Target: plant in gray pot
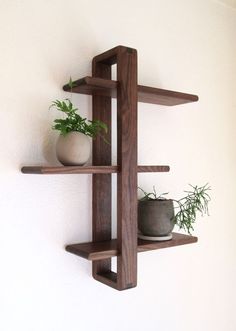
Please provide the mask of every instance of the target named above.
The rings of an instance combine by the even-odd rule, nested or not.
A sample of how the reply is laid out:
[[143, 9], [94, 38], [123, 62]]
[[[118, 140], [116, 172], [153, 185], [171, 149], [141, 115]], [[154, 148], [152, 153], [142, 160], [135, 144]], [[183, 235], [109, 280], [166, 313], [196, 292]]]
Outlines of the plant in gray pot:
[[[87, 120], [86, 118], [82, 118], [77, 112], [78, 109], [74, 106], [70, 99], [64, 99], [63, 101], [57, 100], [53, 101], [50, 108], [54, 107], [57, 110], [63, 113], [67, 117], [54, 120], [54, 124], [52, 128], [60, 132], [56, 145], [56, 152], [57, 158], [62, 164], [66, 166], [75, 165], [83, 165], [89, 160], [91, 152], [91, 148], [90, 137], [94, 139], [99, 135], [107, 142], [104, 136], [108, 130], [107, 126], [104, 122], [97, 120]], [[73, 83], [71, 77], [68, 84], [72, 91]]]
[[175, 225], [178, 225], [180, 229], [184, 230], [190, 235], [192, 230], [194, 230], [193, 226], [196, 220], [198, 211], [201, 215], [208, 214], [208, 204], [210, 200], [208, 192], [211, 188], [207, 184], [201, 187], [190, 185], [191, 189], [189, 191], [185, 191], [186, 195], [182, 198], [178, 200], [172, 199], [166, 199], [164, 196], [168, 193], [161, 194], [159, 197], [156, 193], [155, 187], [153, 187], [153, 192], [149, 193], [140, 188], [144, 195], [138, 202], [138, 218], [139, 238], [147, 240], [155, 240], [160, 241], [169, 240], [173, 237], [171, 233]]

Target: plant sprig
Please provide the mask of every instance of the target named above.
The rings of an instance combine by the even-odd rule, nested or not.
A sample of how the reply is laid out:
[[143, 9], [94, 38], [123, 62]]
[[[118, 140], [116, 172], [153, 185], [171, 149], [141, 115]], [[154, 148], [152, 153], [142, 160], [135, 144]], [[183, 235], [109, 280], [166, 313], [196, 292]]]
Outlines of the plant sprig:
[[176, 214], [174, 218], [175, 224], [179, 225], [179, 228], [184, 230], [190, 234], [194, 230], [193, 226], [196, 220], [197, 214], [199, 211], [203, 217], [204, 213], [205, 214], [209, 215], [208, 204], [211, 199], [207, 192], [211, 189], [208, 183], [201, 187], [189, 185], [191, 186], [192, 190], [188, 191], [183, 191], [188, 194], [179, 200], [172, 200], [176, 203], [179, 210]]
[[[54, 108], [59, 111], [65, 114], [67, 118], [61, 119], [55, 119], [52, 128], [61, 132], [59, 133], [64, 136], [68, 133], [73, 131], [80, 132], [94, 139], [97, 136], [101, 136], [106, 143], [111, 144], [106, 140], [105, 135], [108, 131], [107, 125], [103, 122], [99, 120], [88, 120], [82, 117], [77, 113], [78, 109], [74, 106], [70, 99], [67, 98], [61, 101], [57, 100], [53, 101], [49, 109]], [[72, 88], [77, 85], [70, 78], [69, 82], [68, 84], [72, 93]]]
[[163, 200], [166, 198], [162, 196], [169, 194], [168, 193], [167, 191], [167, 193], [163, 193], [158, 196], [154, 185], [153, 188], [153, 192], [149, 193], [146, 192], [140, 187], [137, 188], [142, 191], [144, 195], [145, 196], [141, 198], [140, 201], [155, 200]]

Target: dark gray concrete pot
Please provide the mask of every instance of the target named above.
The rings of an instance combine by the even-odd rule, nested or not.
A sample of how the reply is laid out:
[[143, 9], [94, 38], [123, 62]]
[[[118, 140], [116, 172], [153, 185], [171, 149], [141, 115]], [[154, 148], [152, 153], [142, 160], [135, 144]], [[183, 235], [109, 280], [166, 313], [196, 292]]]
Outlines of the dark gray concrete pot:
[[138, 227], [142, 234], [148, 236], [165, 236], [171, 233], [174, 227], [174, 223], [173, 219], [174, 215], [174, 206], [172, 200], [150, 200], [146, 201], [138, 201]]

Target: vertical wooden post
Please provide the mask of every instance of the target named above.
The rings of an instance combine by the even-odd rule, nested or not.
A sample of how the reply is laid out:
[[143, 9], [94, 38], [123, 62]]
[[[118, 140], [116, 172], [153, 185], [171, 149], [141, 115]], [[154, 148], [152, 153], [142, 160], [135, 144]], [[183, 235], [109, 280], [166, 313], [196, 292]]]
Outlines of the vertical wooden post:
[[[111, 240], [111, 193], [112, 195], [111, 186], [111, 174], [93, 174], [93, 198], [92, 202], [93, 206], [93, 241], [100, 241]], [[106, 139], [111, 142], [111, 97], [109, 97], [94, 95], [92, 102], [93, 109], [92, 113], [93, 119], [98, 119], [106, 123], [108, 127], [108, 134], [106, 135]], [[106, 144], [102, 138], [98, 136], [93, 142], [93, 165], [111, 165], [111, 145]], [[108, 79], [111, 79], [111, 66], [93, 61], [92, 68], [92, 76]], [[111, 259], [105, 259], [105, 260], [93, 262], [93, 277], [96, 278], [98, 274], [105, 273], [111, 269]]]
[[119, 83], [117, 94], [117, 123], [118, 139], [117, 162], [121, 170], [117, 176], [117, 197], [118, 195], [117, 208], [118, 214], [117, 223], [118, 231], [117, 236], [119, 256], [117, 262], [117, 283], [118, 289], [125, 289], [137, 286], [137, 54], [136, 50], [128, 48], [121, 48], [117, 57], [117, 79]]
[[[93, 274], [94, 278], [106, 284], [119, 290], [135, 287], [137, 283], [137, 50], [122, 46], [117, 47], [97, 56], [93, 60], [93, 76], [110, 79], [111, 77], [111, 65], [117, 63], [117, 79], [118, 83], [117, 92], [117, 161], [119, 170], [117, 177], [117, 240], [118, 244], [117, 275], [111, 271], [111, 263], [110, 259], [105, 259], [97, 262], [93, 262]], [[93, 175], [93, 241], [111, 240], [111, 175]], [[111, 98], [93, 95], [93, 117], [108, 123], [111, 132]], [[108, 147], [100, 138], [93, 142], [93, 161], [94, 165], [107, 165], [111, 164], [111, 147]]]

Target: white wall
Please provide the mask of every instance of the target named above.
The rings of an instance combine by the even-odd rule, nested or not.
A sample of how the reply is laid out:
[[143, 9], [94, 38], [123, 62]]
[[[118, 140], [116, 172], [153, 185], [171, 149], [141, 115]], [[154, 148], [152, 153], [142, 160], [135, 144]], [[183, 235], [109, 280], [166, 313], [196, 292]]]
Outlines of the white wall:
[[[235, 143], [236, 133], [236, 59], [236, 10], [215, 0], [131, 0], [121, 1], [105, 0], [95, 1], [81, 0], [1, 1], [0, 5], [0, 53], [1, 129], [0, 196], [1, 212], [0, 253], [1, 268], [0, 279], [1, 307], [0, 327], [1, 331], [93, 331], [123, 330], [200, 331], [236, 331], [235, 307], [236, 251], [235, 231], [236, 159]], [[139, 176], [139, 184], [149, 190], [154, 183], [160, 191], [170, 191], [170, 196], [180, 197], [188, 183], [201, 185], [209, 182], [212, 187], [212, 199], [209, 218], [199, 219], [195, 233], [199, 238], [198, 244], [139, 254], [138, 288], [120, 293], [93, 280], [90, 263], [64, 251], [64, 246], [69, 243], [91, 240], [91, 175], [50, 176], [22, 175], [19, 170], [22, 165], [39, 164], [56, 164], [54, 149], [56, 135], [50, 128], [56, 113], [47, 110], [52, 99], [67, 97], [61, 88], [71, 74], [74, 79], [91, 74], [91, 57], [119, 44], [137, 48], [139, 57], [139, 80], [140, 84], [199, 94], [199, 103], [169, 108], [139, 103], [139, 164], [170, 164], [170, 174], [144, 174]], [[84, 116], [91, 116], [91, 97], [76, 94], [73, 99]]]

